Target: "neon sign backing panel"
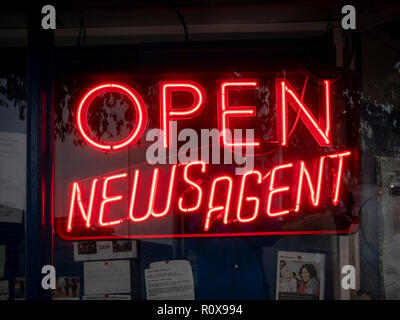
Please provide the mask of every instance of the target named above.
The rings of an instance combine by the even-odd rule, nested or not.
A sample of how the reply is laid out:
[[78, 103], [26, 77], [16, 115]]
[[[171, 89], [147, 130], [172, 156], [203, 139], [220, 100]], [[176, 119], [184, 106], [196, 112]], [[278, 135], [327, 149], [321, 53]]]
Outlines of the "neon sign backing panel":
[[[350, 130], [341, 116], [346, 108], [344, 99], [338, 94], [346, 84], [322, 79], [313, 82], [300, 73], [292, 72], [283, 77], [272, 74], [249, 74], [235, 80], [221, 74], [211, 76], [177, 75], [172, 79], [162, 75], [142, 79], [116, 76], [107, 77], [100, 81], [87, 77], [79, 83], [65, 105], [69, 118], [69, 133], [64, 140], [56, 140], [55, 204], [54, 209], [55, 230], [60, 237], [67, 240], [88, 239], [246, 236], [289, 234], [332, 234], [353, 232], [358, 228], [357, 217], [353, 217], [351, 188], [358, 175], [357, 143], [343, 137], [343, 130]], [[201, 130], [214, 128], [219, 130], [219, 163], [210, 163], [214, 154], [203, 160], [202, 150], [211, 145], [198, 141], [197, 156], [188, 161], [180, 161], [181, 147], [188, 141], [178, 136], [185, 129], [193, 129], [201, 138]], [[159, 152], [165, 152], [165, 162], [154, 164], [146, 155], [156, 139], [149, 141], [148, 133], [153, 129], [159, 129]], [[249, 150], [245, 148], [250, 149], [254, 165], [238, 174], [234, 156]], [[248, 141], [245, 135], [238, 140], [228, 130], [239, 129], [254, 129], [254, 139]], [[231, 164], [225, 162], [226, 148], [230, 148]], [[171, 126], [172, 120], [177, 124], [175, 129]]]

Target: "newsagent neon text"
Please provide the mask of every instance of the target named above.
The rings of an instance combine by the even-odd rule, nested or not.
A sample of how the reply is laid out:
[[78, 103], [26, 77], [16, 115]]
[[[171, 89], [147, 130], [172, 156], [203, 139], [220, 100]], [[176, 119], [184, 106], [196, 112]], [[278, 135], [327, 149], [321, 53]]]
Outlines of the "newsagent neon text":
[[[246, 224], [265, 218], [275, 218], [295, 215], [308, 206], [318, 208], [328, 201], [335, 207], [340, 203], [342, 181], [346, 160], [352, 155], [350, 151], [332, 151], [331, 92], [329, 80], [322, 81], [318, 119], [304, 102], [287, 79], [275, 79], [276, 101], [276, 143], [286, 149], [289, 145], [288, 122], [289, 106], [297, 113], [309, 136], [320, 148], [330, 147], [323, 155], [316, 155], [312, 161], [306, 160], [287, 161], [275, 165], [265, 172], [251, 168], [239, 176], [231, 173], [215, 173], [208, 164], [201, 159], [165, 166], [153, 166], [151, 173], [151, 181], [145, 181], [144, 177], [150, 173], [137, 168], [121, 169], [115, 173], [72, 182], [68, 193], [69, 205], [65, 229], [69, 234], [76, 229], [103, 228], [125, 224], [142, 224], [148, 221], [165, 218], [174, 211], [186, 215], [201, 214], [201, 230], [207, 233], [216, 219], [226, 225], [233, 221]], [[140, 139], [148, 123], [147, 107], [139, 92], [123, 84], [107, 83], [89, 89], [77, 105], [77, 129], [88, 145], [98, 150], [111, 152], [125, 149], [134, 144]], [[163, 148], [169, 149], [171, 139], [170, 124], [175, 121], [179, 122], [195, 118], [203, 111], [206, 93], [201, 84], [193, 81], [164, 81], [159, 84], [159, 95], [160, 129]], [[90, 130], [87, 119], [89, 106], [97, 96], [108, 92], [121, 93], [129, 99], [135, 110], [136, 118], [133, 128], [127, 137], [119, 141], [107, 142], [97, 139]], [[217, 85], [217, 99], [216, 112], [221, 141], [224, 147], [259, 149], [263, 143], [269, 143], [257, 137], [250, 139], [235, 139], [227, 133], [233, 129], [229, 121], [235, 118], [251, 118], [256, 116], [256, 106], [232, 106], [229, 93], [236, 90], [257, 90], [260, 81], [253, 80], [219, 81]], [[184, 108], [177, 108], [174, 104], [173, 93], [184, 92], [192, 97], [192, 101]], [[160, 196], [160, 189], [164, 189], [164, 195]], [[145, 207], [137, 205], [146, 202]], [[199, 183], [205, 180], [209, 183]], [[130, 187], [124, 189], [122, 185]]]

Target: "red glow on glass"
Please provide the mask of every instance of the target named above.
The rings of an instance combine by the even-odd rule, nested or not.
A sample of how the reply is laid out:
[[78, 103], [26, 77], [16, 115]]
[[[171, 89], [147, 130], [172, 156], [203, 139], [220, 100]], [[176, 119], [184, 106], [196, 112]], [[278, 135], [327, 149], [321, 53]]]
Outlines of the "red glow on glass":
[[139, 176], [139, 170], [135, 170], [135, 174], [132, 189], [129, 208], [129, 219], [134, 222], [139, 222], [147, 220], [150, 216], [157, 217], [161, 217], [166, 215], [170, 210], [175, 178], [176, 169], [177, 165], [173, 165], [171, 170], [168, 189], [168, 193], [164, 209], [160, 212], [155, 212], [155, 208], [156, 191], [158, 188], [158, 183], [159, 169], [157, 168], [153, 169], [153, 174], [151, 188], [148, 205], [148, 209], [145, 215], [139, 218], [135, 217], [134, 212], [136, 196], [137, 196], [137, 187]]
[[326, 126], [325, 135], [326, 137], [330, 138], [330, 111], [331, 109], [330, 104], [331, 104], [330, 99], [330, 84], [328, 80], [324, 80], [325, 92], [325, 118], [326, 116], [325, 124], [325, 128]]
[[104, 179], [102, 194], [102, 200], [100, 204], [99, 223], [99, 225], [104, 226], [118, 225], [119, 224], [124, 220], [122, 219], [106, 222], [104, 222], [104, 214], [105, 216], [104, 210], [107, 203], [118, 201], [120, 200], [124, 197], [121, 195], [117, 195], [111, 196], [111, 197], [107, 195], [108, 184], [110, 181], [125, 178], [127, 177], [127, 173], [121, 173], [123, 174], [118, 174], [110, 176]]
[[171, 207], [171, 202], [175, 178], [175, 174], [177, 165], [173, 165], [171, 169], [170, 180], [168, 190], [168, 194], [166, 204], [164, 210], [160, 212], [155, 212], [154, 209], [155, 195], [158, 184], [158, 168], [154, 169], [153, 176], [152, 187], [150, 195], [149, 206], [149, 212], [150, 210], [152, 216], [157, 217], [161, 217], [167, 214], [169, 211]]
[[[64, 215], [68, 214], [66, 227], [65, 216], [55, 218], [61, 220], [63, 236], [83, 239], [88, 234], [88, 239], [127, 238], [149, 238], [222, 236], [226, 233], [211, 233], [218, 224], [227, 225], [231, 214], [233, 228], [238, 225], [255, 232], [227, 233], [227, 235], [250, 235], [291, 234], [275, 230], [294, 219], [302, 219], [308, 212], [295, 215], [305, 203], [318, 209], [318, 214], [323, 215], [327, 201], [323, 201], [326, 196], [336, 207], [339, 203], [344, 165], [344, 157], [352, 155], [349, 151], [326, 155], [327, 149], [322, 154], [316, 155], [312, 167], [291, 150], [284, 150], [275, 158], [268, 156], [280, 147], [268, 150], [265, 163], [255, 162], [261, 169], [249, 171], [242, 176], [235, 176], [230, 173], [209, 176], [216, 167], [207, 165], [203, 160], [168, 166], [153, 167], [151, 171], [138, 169], [141, 165], [136, 164], [128, 169], [118, 169], [112, 173], [91, 178], [91, 182], [73, 182], [69, 202], [63, 205]], [[113, 83], [106, 83], [88, 90], [79, 102], [77, 113], [78, 131], [90, 146], [103, 151], [116, 151], [127, 147], [139, 139], [147, 124], [146, 106], [139, 94], [131, 88]], [[331, 146], [331, 102], [330, 81], [324, 80], [321, 84], [321, 112], [314, 111], [311, 105], [303, 101], [307, 78], [300, 97], [287, 79], [276, 79], [277, 111], [277, 139], [282, 146], [287, 146], [299, 120], [303, 122], [308, 133], [306, 139], [314, 139], [322, 147]], [[97, 102], [96, 97], [106, 92], [118, 92], [129, 98], [136, 112], [135, 126], [127, 137], [117, 142], [104, 142], [90, 131], [88, 124], [88, 108]], [[159, 111], [160, 127], [163, 133], [163, 147], [168, 148], [172, 134], [169, 130], [171, 120], [193, 119], [200, 113], [205, 105], [205, 91], [200, 84], [190, 81], [168, 81], [159, 83]], [[242, 126], [256, 116], [256, 107], [241, 102], [235, 107], [233, 98], [242, 93], [248, 97], [259, 86], [259, 80], [241, 80], [220, 81], [217, 88], [217, 118], [224, 145], [239, 147], [249, 146], [258, 147], [261, 141], [228, 138], [227, 130], [234, 127], [234, 122], [243, 118]], [[163, 219], [170, 212], [181, 214], [179, 226], [185, 230], [183, 235], [166, 235], [170, 226], [169, 216]], [[124, 194], [115, 194], [110, 185], [128, 177], [133, 179], [126, 180], [130, 187]], [[293, 125], [289, 120], [294, 113], [298, 113]], [[132, 231], [131, 226], [135, 233], [121, 236], [121, 232]], [[304, 234], [319, 234], [319, 231], [305, 231]], [[202, 130], [196, 124], [194, 130]], [[272, 159], [281, 161], [271, 164]], [[269, 166], [264, 172], [264, 164]], [[292, 234], [302, 234], [300, 230]], [[85, 230], [95, 224], [91, 230]], [[334, 234], [341, 233], [335, 229]]]
[[[320, 146], [331, 146], [330, 131], [330, 107], [329, 82], [324, 80], [325, 91], [324, 89], [325, 97], [325, 119], [323, 119], [318, 122], [313, 115], [307, 106], [303, 103], [294, 89], [286, 79], [277, 79], [276, 82], [277, 110], [277, 121], [278, 139], [283, 146], [287, 145], [288, 104], [297, 112], [300, 112], [300, 118], [306, 127]], [[325, 129], [323, 129], [321, 123], [325, 123]]]
[[[204, 228], [204, 232], [209, 230], [211, 214], [220, 211], [224, 210], [224, 216], [223, 223], [227, 225], [232, 192], [233, 184], [233, 179], [228, 176], [222, 176], [213, 180], [211, 188], [210, 196], [209, 200], [208, 209], [209, 209], [207, 213]], [[215, 192], [217, 184], [223, 182], [228, 182], [227, 194], [225, 199], [225, 203], [226, 204], [214, 207]]]
[[[249, 171], [240, 177], [233, 177], [226, 175], [218, 176], [210, 181], [208, 185], [209, 190], [208, 209], [204, 211], [204, 216], [201, 220], [201, 232], [208, 232], [215, 221], [219, 223], [228, 224], [233, 191], [238, 183], [237, 194], [236, 221], [240, 223], [251, 223], [260, 218], [259, 211], [265, 211], [267, 217], [277, 217], [300, 211], [301, 203], [304, 197], [305, 187], [308, 191], [307, 197], [314, 207], [319, 207], [321, 203], [322, 188], [325, 169], [328, 159], [337, 160], [337, 166], [331, 183], [332, 193], [332, 201], [336, 206], [339, 201], [341, 182], [341, 177], [343, 173], [344, 157], [352, 155], [349, 151], [317, 157], [315, 169], [311, 172], [303, 160], [275, 166], [265, 174], [260, 171]], [[151, 178], [151, 185], [139, 187], [140, 169], [134, 169], [130, 194], [110, 194], [110, 183], [128, 177], [127, 171], [119, 174], [110, 174], [102, 178], [92, 178], [90, 192], [84, 192], [87, 196], [87, 204], [83, 204], [81, 191], [84, 184], [89, 190], [88, 183], [73, 182], [70, 197], [68, 219], [66, 228], [69, 235], [80, 230], [78, 223], [72, 221], [78, 210], [82, 220], [87, 228], [91, 227], [91, 220], [98, 219], [98, 227], [104, 227], [118, 225], [127, 221], [136, 223], [146, 221], [151, 217], [159, 218], [163, 217], [172, 210], [174, 203], [182, 213], [198, 211], [198, 215], [203, 213], [199, 211], [202, 203], [204, 194], [204, 186], [192, 177], [193, 172], [189, 170], [195, 169], [202, 173], [206, 173], [207, 165], [201, 161], [194, 161], [184, 165], [181, 172], [182, 180], [176, 177], [178, 165], [171, 166], [168, 177], [163, 183], [160, 179], [160, 168], [154, 168]], [[118, 214], [125, 209], [121, 205], [110, 208], [106, 211], [110, 203], [117, 202], [130, 195], [129, 206], [123, 218], [105, 222], [105, 215]], [[174, 197], [174, 190], [176, 181], [180, 181], [186, 185], [186, 192], [195, 192], [193, 199], [194, 204], [186, 204], [183, 195]], [[144, 215], [139, 216], [136, 208], [139, 197], [141, 202], [146, 201], [147, 205]], [[266, 208], [261, 208], [261, 202], [260, 197], [255, 195], [267, 191]], [[99, 179], [103, 183], [101, 195], [95, 195]], [[296, 190], [295, 199], [291, 200], [288, 193], [291, 189]], [[285, 180], [296, 174], [296, 180]], [[143, 200], [145, 192], [149, 195], [147, 200]], [[269, 181], [263, 186], [263, 181], [268, 177]], [[162, 209], [156, 211], [155, 206], [159, 207], [161, 203]], [[166, 190], [159, 189], [168, 185]], [[281, 209], [272, 209], [274, 205]], [[280, 195], [287, 192], [287, 196]], [[280, 173], [285, 176], [279, 177]], [[328, 189], [325, 194], [329, 195]], [[287, 206], [286, 210], [281, 208]]]
[[310, 174], [305, 165], [305, 161], [300, 161], [300, 166], [299, 179], [297, 193], [296, 201], [295, 212], [298, 212], [300, 208], [302, 195], [304, 175], [306, 178], [307, 183], [310, 193], [310, 198], [311, 202], [315, 207], [319, 206], [322, 182], [323, 170], [324, 170], [325, 156], [321, 156], [319, 162], [319, 167], [318, 172], [317, 183], [316, 188], [314, 188]]
[[226, 134], [226, 130], [229, 129], [229, 118], [233, 118], [254, 117], [256, 114], [256, 110], [254, 106], [244, 106], [236, 107], [229, 106], [228, 95], [228, 87], [247, 87], [256, 88], [258, 85], [258, 81], [223, 81], [220, 85], [220, 90], [218, 102], [219, 104], [219, 118], [220, 130], [222, 130], [222, 136], [223, 144], [229, 146], [251, 146], [255, 147], [260, 145], [260, 142], [256, 141], [254, 142], [232, 141], [228, 141]]
[[339, 198], [341, 182], [342, 178], [343, 166], [343, 158], [352, 155], [350, 151], [346, 152], [327, 156], [330, 158], [338, 159], [338, 168], [336, 172], [336, 180], [334, 184], [334, 190], [332, 199], [332, 203], [336, 206], [339, 202]]
[[277, 136], [279, 141], [280, 141], [282, 146], [286, 146], [287, 144], [287, 115], [286, 90], [286, 86], [284, 81], [276, 81], [277, 99], [277, 109], [276, 113], [277, 123]]
[[83, 218], [86, 222], [86, 227], [89, 228], [91, 224], [91, 218], [93, 206], [96, 187], [98, 179], [93, 179], [91, 189], [88, 208], [86, 213], [84, 208], [80, 188], [78, 182], [74, 182], [72, 186], [72, 192], [70, 200], [70, 205], [68, 217], [67, 230], [69, 233], [72, 229], [72, 220], [74, 212], [75, 203], [77, 202], [80, 211]]
[[254, 200], [254, 207], [253, 214], [249, 217], [243, 218], [241, 217], [241, 213], [243, 201], [243, 197], [245, 186], [246, 180], [249, 175], [256, 175], [257, 177], [257, 184], [261, 184], [263, 179], [262, 176], [261, 172], [257, 171], [251, 171], [247, 172], [243, 175], [241, 183], [239, 196], [238, 200], [237, 215], [237, 219], [241, 222], [243, 223], [253, 221], [257, 217], [259, 209], [260, 204], [260, 200], [258, 197], [254, 196], [248, 196], [244, 199], [249, 202]]
[[274, 167], [271, 172], [271, 175], [269, 187], [269, 192], [267, 204], [267, 214], [272, 217], [280, 216], [283, 215], [287, 214], [291, 211], [289, 210], [284, 210], [276, 212], [271, 212], [272, 201], [274, 194], [286, 192], [291, 188], [288, 186], [284, 186], [276, 188], [274, 185], [275, 184], [275, 180], [276, 174], [278, 171], [293, 167], [293, 163], [287, 163], [289, 164], [279, 165]]
[[[196, 116], [201, 110], [205, 97], [205, 92], [203, 88], [200, 84], [190, 81], [181, 81], [179, 82], [160, 82], [160, 92], [161, 118], [161, 127], [163, 134], [163, 146], [168, 149], [169, 135], [169, 120], [187, 119]], [[192, 105], [184, 109], [174, 109], [172, 102], [172, 92], [188, 92], [192, 94], [194, 99]]]
[[192, 212], [198, 210], [200, 206], [203, 194], [202, 188], [196, 182], [189, 179], [188, 176], [188, 172], [189, 168], [195, 165], [201, 165], [201, 172], [205, 174], [206, 167], [205, 162], [201, 161], [194, 161], [185, 165], [184, 172], [184, 181], [186, 181], [190, 186], [191, 184], [191, 189], [196, 189], [198, 193], [198, 195], [196, 203], [193, 207], [185, 208], [183, 206], [183, 197], [178, 198], [178, 206], [181, 212]]
[[[77, 111], [77, 123], [79, 132], [87, 143], [94, 148], [102, 150], [119, 150], [128, 146], [129, 144], [134, 143], [139, 140], [147, 124], [147, 110], [144, 102], [139, 93], [133, 89], [119, 84], [111, 83], [106, 83], [95, 87], [88, 91], [80, 101]], [[131, 132], [126, 138], [117, 142], [111, 144], [101, 143], [97, 142], [90, 137], [89, 131], [90, 131], [87, 119], [88, 110], [94, 99], [100, 95], [109, 92], [116, 92], [126, 96], [135, 108], [137, 119]]]
[[139, 176], [139, 170], [136, 169], [134, 173], [134, 177], [132, 185], [132, 191], [130, 196], [129, 215], [129, 219], [134, 222], [139, 222], [147, 220], [150, 216], [151, 212], [149, 209], [147, 212], [143, 217], [138, 218], [134, 216], [134, 211], [135, 203], [137, 192], [137, 188]]

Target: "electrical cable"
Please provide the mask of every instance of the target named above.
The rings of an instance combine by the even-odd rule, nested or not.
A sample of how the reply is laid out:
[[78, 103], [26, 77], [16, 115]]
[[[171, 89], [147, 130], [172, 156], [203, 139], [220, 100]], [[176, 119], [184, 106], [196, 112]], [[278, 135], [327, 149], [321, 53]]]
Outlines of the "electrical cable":
[[184, 29], [185, 37], [185, 45], [188, 46], [189, 42], [189, 36], [187, 28], [187, 25], [184, 18], [182, 14], [178, 8], [172, 1], [166, 0], [165, 1], [168, 5], [172, 7], [178, 16]]
[[84, 16], [82, 15], [81, 17], [79, 31], [76, 45], [78, 46], [76, 47], [80, 47], [82, 42], [82, 33], [83, 35], [83, 46], [85, 46], [86, 40], [86, 28], [84, 20]]
[[308, 68], [304, 62], [304, 59], [301, 59], [301, 64], [305, 72], [310, 76], [316, 79], [322, 79], [329, 80], [334, 82], [341, 78], [348, 69], [353, 59], [355, 52], [355, 47], [354, 43], [355, 33], [351, 30], [349, 30], [350, 32], [351, 49], [350, 54], [345, 64], [340, 68], [336, 68], [340, 70], [338, 70], [334, 71], [333, 76], [329, 77], [323, 76], [312, 71]]
[[[363, 241], [370, 251], [372, 253], [379, 259], [380, 255], [378, 251], [369, 244], [371, 243], [368, 242], [362, 229], [360, 229], [359, 235], [360, 233], [363, 240]], [[377, 197], [382, 196], [382, 193], [379, 193], [375, 195], [374, 196], [367, 199], [361, 204], [359, 209], [358, 211], [358, 215], [360, 218], [362, 208], [369, 202], [372, 200], [376, 199]], [[373, 265], [365, 255], [361, 255], [359, 256], [363, 259], [379, 274], [380, 272], [379, 268]], [[352, 207], [352, 212], [354, 212], [354, 207]]]

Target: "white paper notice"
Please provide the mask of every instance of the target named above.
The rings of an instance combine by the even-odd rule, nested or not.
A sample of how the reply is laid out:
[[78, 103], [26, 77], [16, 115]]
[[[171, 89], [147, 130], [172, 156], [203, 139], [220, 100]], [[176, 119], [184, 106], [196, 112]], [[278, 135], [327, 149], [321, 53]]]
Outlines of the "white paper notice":
[[25, 209], [26, 155], [26, 135], [16, 133], [0, 132], [0, 222], [18, 223], [22, 223], [22, 214]]
[[131, 293], [130, 264], [129, 260], [113, 261], [84, 262], [84, 289], [85, 295], [93, 295], [117, 293]]
[[137, 256], [137, 248], [136, 241], [132, 240], [123, 240], [101, 241], [89, 240], [87, 241], [82, 241], [74, 242], [74, 260], [77, 261], [102, 260], [136, 258]]
[[9, 284], [7, 280], [3, 280], [5, 281], [0, 281], [0, 300], [8, 300], [9, 298]]
[[175, 260], [171, 261], [163, 261], [150, 263], [150, 268], [145, 270], [146, 295], [148, 300], [194, 300], [194, 286], [192, 269], [189, 261], [183, 260]]

